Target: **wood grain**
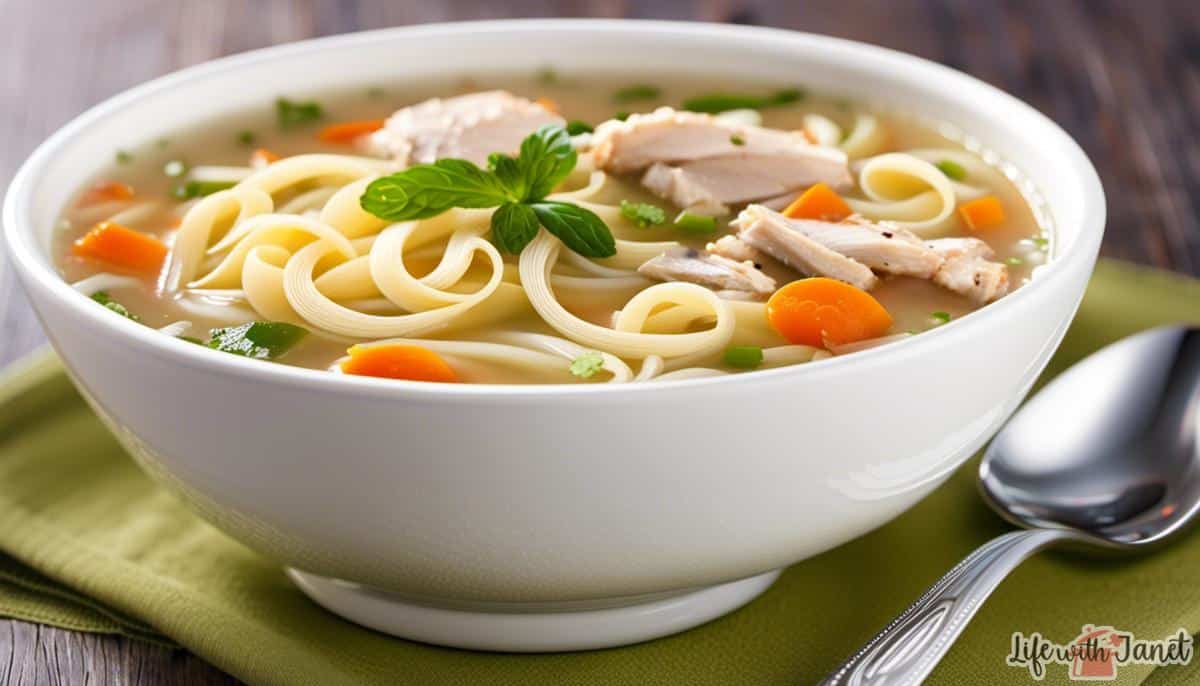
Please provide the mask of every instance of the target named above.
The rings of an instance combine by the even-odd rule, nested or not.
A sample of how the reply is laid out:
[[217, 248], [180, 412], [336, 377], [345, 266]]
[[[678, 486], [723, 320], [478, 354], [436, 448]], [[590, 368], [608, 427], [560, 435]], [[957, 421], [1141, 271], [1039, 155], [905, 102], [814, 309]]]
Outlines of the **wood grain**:
[[[1099, 170], [1109, 197], [1104, 254], [1200, 275], [1200, 4], [1191, 0], [1133, 2], [1110, 0], [973, 2], [966, 0], [781, 0], [777, 2], [716, 0], [539, 0], [412, 2], [333, 0], [239, 2], [235, 0], [89, 0], [0, 0], [4, 29], [0, 52], [0, 186], [6, 186], [19, 164], [40, 140], [85, 108], [117, 92], [158, 75], [222, 55], [319, 35], [424, 22], [512, 17], [575, 16], [686, 19], [757, 24], [817, 32], [871, 42], [926, 57], [973, 74], [1026, 100], [1061, 124], [1080, 142]], [[228, 684], [236, 682], [188, 654], [114, 637], [89, 635], [13, 621], [0, 621], [0, 684]], [[44, 340], [34, 316], [6, 268], [0, 268], [0, 364], [14, 360]]]

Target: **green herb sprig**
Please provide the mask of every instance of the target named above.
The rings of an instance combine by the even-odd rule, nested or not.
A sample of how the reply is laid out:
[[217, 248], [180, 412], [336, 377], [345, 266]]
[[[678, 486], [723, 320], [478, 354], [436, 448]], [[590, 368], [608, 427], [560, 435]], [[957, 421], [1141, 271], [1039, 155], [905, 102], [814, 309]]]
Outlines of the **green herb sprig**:
[[105, 291], [98, 291], [90, 297], [95, 301], [110, 310], [124, 317], [136, 322], [140, 321], [139, 317], [131, 312], [121, 303], [114, 299]]
[[620, 204], [620, 212], [623, 217], [643, 228], [664, 223], [666, 219], [665, 211], [661, 208], [647, 203], [631, 202], [623, 199]]
[[562, 126], [546, 125], [522, 141], [517, 158], [496, 152], [490, 156], [487, 170], [463, 159], [442, 159], [431, 164], [419, 165], [376, 180], [369, 185], [360, 199], [361, 206], [368, 213], [388, 221], [405, 221], [429, 218], [453, 208], [499, 208], [492, 214], [491, 225], [494, 241], [503, 250], [516, 255], [536, 236], [539, 225], [558, 238], [570, 249], [586, 257], [609, 257], [616, 253], [614, 237], [602, 220], [591, 211], [571, 203], [545, 200], [551, 190], [575, 168], [577, 156], [566, 130]]

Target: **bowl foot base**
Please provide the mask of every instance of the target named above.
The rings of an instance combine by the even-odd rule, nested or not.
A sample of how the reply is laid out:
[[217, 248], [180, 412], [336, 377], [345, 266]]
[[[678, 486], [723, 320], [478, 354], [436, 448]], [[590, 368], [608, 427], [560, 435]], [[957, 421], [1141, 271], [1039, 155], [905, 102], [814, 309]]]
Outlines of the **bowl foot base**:
[[606, 648], [636, 643], [684, 631], [735, 610], [764, 592], [779, 577], [779, 570], [728, 583], [674, 593], [585, 603], [546, 604], [538, 603], [460, 603], [440, 605], [425, 599], [419, 601], [378, 589], [289, 569], [287, 574], [312, 600], [331, 612], [356, 623], [392, 635], [425, 643], [475, 650], [514, 652], [555, 652]]

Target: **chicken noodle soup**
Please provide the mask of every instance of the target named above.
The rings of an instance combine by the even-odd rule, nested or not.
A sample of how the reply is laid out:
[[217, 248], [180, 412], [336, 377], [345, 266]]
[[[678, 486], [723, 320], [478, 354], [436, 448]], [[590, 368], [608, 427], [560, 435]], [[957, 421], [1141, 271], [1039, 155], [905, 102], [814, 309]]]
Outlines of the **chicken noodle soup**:
[[717, 88], [682, 77], [632, 83], [549, 73], [488, 83], [420, 84], [290, 99], [114, 153], [114, 161], [65, 213], [56, 249], [63, 276], [100, 307], [215, 351], [342, 373], [433, 382], [510, 383], [620, 383], [713, 376], [808, 362], [882, 345], [943, 325], [1022, 286], [1047, 257], [1049, 236], [1020, 177], [947, 128], [897, 113], [808, 94], [799, 88], [740, 83]]

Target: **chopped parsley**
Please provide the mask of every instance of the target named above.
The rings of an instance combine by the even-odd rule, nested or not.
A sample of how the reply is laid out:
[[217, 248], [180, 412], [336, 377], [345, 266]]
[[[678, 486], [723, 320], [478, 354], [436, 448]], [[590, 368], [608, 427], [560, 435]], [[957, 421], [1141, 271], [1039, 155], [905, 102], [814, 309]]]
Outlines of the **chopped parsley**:
[[615, 113], [613, 118], [620, 121], [624, 121], [627, 120], [631, 113], [627, 111], [619, 111]]
[[951, 320], [951, 316], [948, 312], [942, 311], [935, 311], [930, 314], [931, 319], [935, 321], [938, 324], [943, 324], [947, 323]]
[[249, 146], [254, 144], [257, 138], [256, 134], [250, 130], [243, 130], [238, 132], [236, 137], [238, 144], [245, 146]]
[[1030, 239], [1033, 244], [1040, 249], [1044, 249], [1048, 247], [1049, 243], [1049, 239], [1045, 237], [1041, 236], [1037, 236]]
[[934, 165], [947, 177], [955, 181], [963, 181], [967, 176], [966, 169], [961, 165], [950, 160], [941, 160]]
[[733, 145], [738, 146], [742, 146], [746, 143], [743, 137], [737, 134], [730, 135], [730, 141]]
[[289, 323], [260, 321], [229, 327], [212, 329], [208, 347], [233, 354], [259, 359], [273, 359], [288, 351], [309, 333], [306, 329]]
[[535, 78], [538, 82], [544, 85], [551, 85], [559, 83], [559, 74], [551, 67], [544, 67], [536, 73]]
[[572, 120], [567, 123], [566, 128], [568, 135], [575, 136], [593, 132], [594, 128], [590, 125], [580, 120]]
[[603, 369], [604, 361], [603, 355], [599, 352], [593, 351], [589, 351], [574, 359], [569, 366], [569, 372], [577, 377], [586, 379], [591, 377]]
[[643, 228], [664, 223], [666, 219], [666, 215], [663, 209], [647, 203], [636, 203], [622, 200], [620, 204], [620, 211], [622, 216]]
[[661, 90], [659, 87], [647, 84], [636, 84], [617, 90], [613, 96], [613, 102], [620, 103], [625, 103], [642, 100], [652, 100], [661, 97]]
[[385, 93], [384, 89], [380, 87], [372, 87], [367, 89], [366, 93], [366, 97], [370, 99], [378, 99], [383, 97]]
[[236, 181], [190, 181], [185, 184], [176, 185], [171, 191], [172, 196], [177, 199], [184, 200], [200, 197], [204, 197], [210, 195], [219, 191], [229, 189], [236, 185]]
[[276, 101], [276, 116], [278, 125], [282, 129], [288, 129], [309, 124], [321, 119], [324, 114], [323, 109], [320, 104], [314, 101], [299, 102], [280, 97]]
[[141, 320], [139, 317], [131, 312], [122, 304], [114, 299], [105, 291], [98, 291], [90, 297], [95, 301], [110, 310], [126, 318], [136, 322]]
[[804, 99], [807, 95], [803, 90], [796, 88], [780, 90], [764, 96], [742, 94], [720, 93], [714, 93], [698, 96], [685, 100], [682, 106], [684, 110], [713, 114], [738, 109], [758, 109], [795, 103]]
[[118, 150], [115, 155], [115, 159], [117, 163], [122, 165], [130, 163], [134, 159], [133, 155], [129, 152], [124, 150]]
[[1010, 256], [1004, 260], [1005, 264], [1011, 266], [1019, 266], [1025, 263], [1021, 258], [1014, 256]]

